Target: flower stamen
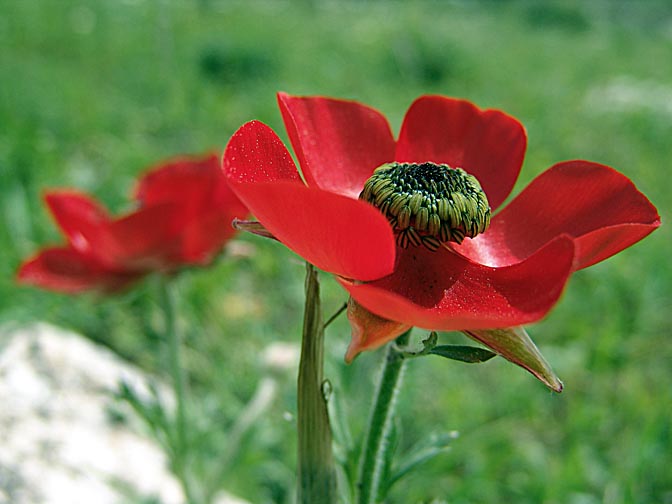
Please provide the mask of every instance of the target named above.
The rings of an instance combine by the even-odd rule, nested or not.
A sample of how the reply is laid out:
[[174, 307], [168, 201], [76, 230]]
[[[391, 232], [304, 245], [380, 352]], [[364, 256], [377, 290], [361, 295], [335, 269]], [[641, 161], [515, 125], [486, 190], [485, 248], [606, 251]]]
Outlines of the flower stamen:
[[395, 233], [398, 246], [405, 248], [422, 245], [431, 251], [435, 251], [447, 242], [461, 243], [465, 237], [473, 237], [485, 231], [489, 225], [491, 212], [487, 198], [477, 179], [460, 168], [454, 168], [447, 165], [428, 162], [419, 164], [394, 162], [380, 166], [366, 182], [359, 198], [372, 204], [384, 214], [392, 226]]

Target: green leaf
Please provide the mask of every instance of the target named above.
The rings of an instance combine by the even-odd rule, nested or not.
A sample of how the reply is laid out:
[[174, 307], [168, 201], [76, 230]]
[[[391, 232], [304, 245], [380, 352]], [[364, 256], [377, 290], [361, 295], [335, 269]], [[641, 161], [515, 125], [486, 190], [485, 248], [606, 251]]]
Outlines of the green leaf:
[[440, 345], [432, 348], [428, 353], [438, 355], [450, 359], [468, 363], [478, 363], [487, 361], [496, 356], [498, 354], [482, 348], [460, 345]]
[[118, 389], [115, 393], [115, 396], [118, 400], [126, 402], [133, 410], [138, 417], [143, 421], [166, 451], [171, 452], [174, 448], [174, 434], [170, 419], [166, 412], [165, 408], [161, 401], [158, 390], [155, 384], [151, 382], [148, 385], [150, 396], [144, 396], [137, 392], [133, 386], [124, 380], [121, 380], [118, 384]]
[[420, 466], [437, 456], [448, 451], [451, 444], [457, 436], [457, 431], [450, 432], [434, 433], [419, 442], [400, 458], [401, 463], [396, 465], [390, 476], [386, 479], [386, 494], [393, 485]]

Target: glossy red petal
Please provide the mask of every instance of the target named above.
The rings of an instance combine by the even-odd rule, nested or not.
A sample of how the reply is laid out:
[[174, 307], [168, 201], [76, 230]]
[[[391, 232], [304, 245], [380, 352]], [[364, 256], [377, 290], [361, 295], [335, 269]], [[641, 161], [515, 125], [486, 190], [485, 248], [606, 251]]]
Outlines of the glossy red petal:
[[273, 182], [269, 183], [232, 184], [232, 188], [255, 216], [272, 235], [302, 257], [319, 268], [345, 277], [363, 280], [373, 280], [389, 274], [394, 269], [395, 251], [394, 237], [389, 223], [379, 211], [365, 202], [291, 182]]
[[383, 115], [371, 108], [356, 102], [319, 97], [297, 97], [282, 93], [278, 93], [278, 100], [288, 134], [308, 185], [355, 198], [359, 195], [365, 182], [376, 167], [393, 160], [395, 144], [389, 124]]
[[92, 198], [82, 193], [64, 190], [66, 191], [53, 191], [45, 195], [45, 201], [56, 222], [72, 246], [82, 252], [87, 252], [96, 246], [110, 220], [106, 211]]
[[380, 317], [406, 324], [433, 330], [452, 330], [481, 329], [516, 326], [536, 321], [543, 317], [557, 301], [572, 270], [574, 254], [573, 242], [567, 237], [560, 237], [523, 262], [503, 268], [493, 268], [473, 263], [458, 255], [443, 249], [433, 253], [421, 247], [406, 250], [401, 254], [394, 274], [374, 282], [362, 284], [339, 280], [357, 302]]
[[103, 267], [90, 257], [71, 248], [50, 248], [42, 251], [37, 255], [22, 264], [17, 274], [17, 281], [23, 284], [32, 285], [52, 291], [67, 293], [77, 293], [90, 290], [96, 290], [111, 293], [122, 290], [141, 278], [144, 274], [110, 270]]
[[529, 256], [550, 241], [563, 234], [573, 236], [576, 246], [576, 269], [584, 268], [603, 260], [644, 238], [660, 225], [660, 219], [656, 209], [628, 178], [607, 166], [585, 161], [571, 161], [557, 164], [533, 180], [511, 203], [492, 219], [490, 229], [483, 235], [456, 248], [461, 253], [479, 262], [494, 266], [500, 266], [517, 262]]
[[395, 159], [404, 162], [419, 162], [430, 161], [463, 168], [478, 179], [486, 193], [492, 209], [498, 208], [510, 193], [520, 172], [527, 143], [524, 127], [514, 118], [498, 110], [481, 110], [468, 101], [438, 96], [423, 96], [416, 100], [408, 110], [400, 132]]
[[278, 136], [266, 125], [257, 121], [251, 121], [240, 127], [230, 139], [225, 150], [222, 164], [224, 173], [229, 182], [246, 183], [282, 181], [293, 181], [302, 185], [300, 176], [290, 154]]

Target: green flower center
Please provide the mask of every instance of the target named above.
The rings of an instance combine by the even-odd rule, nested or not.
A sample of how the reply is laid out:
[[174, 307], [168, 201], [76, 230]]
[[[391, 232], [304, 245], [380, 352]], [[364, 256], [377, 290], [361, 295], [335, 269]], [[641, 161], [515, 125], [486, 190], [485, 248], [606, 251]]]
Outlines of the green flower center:
[[422, 245], [434, 252], [443, 244], [450, 241], [460, 243], [467, 237], [471, 238], [485, 231], [489, 225], [491, 213], [487, 198], [478, 180], [460, 168], [453, 168], [447, 165], [428, 162], [420, 164], [395, 162], [382, 165], [377, 168], [365, 184], [359, 198], [370, 203], [379, 209], [390, 222], [396, 235], [397, 244], [404, 248]]

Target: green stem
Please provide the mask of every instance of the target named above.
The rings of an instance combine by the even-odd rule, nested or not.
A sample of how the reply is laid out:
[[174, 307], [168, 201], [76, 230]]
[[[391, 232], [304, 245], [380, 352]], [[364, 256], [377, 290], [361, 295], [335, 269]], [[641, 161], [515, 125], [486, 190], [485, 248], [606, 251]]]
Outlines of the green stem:
[[185, 391], [186, 383], [182, 362], [182, 340], [176, 324], [176, 302], [171, 283], [171, 279], [163, 276], [160, 280], [160, 302], [164, 315], [164, 326], [168, 357], [168, 366], [176, 404], [175, 427], [174, 443], [173, 447], [175, 472], [181, 482], [185, 496], [190, 504], [195, 502], [191, 487], [188, 472], [188, 452], [189, 448], [187, 438], [186, 395]]
[[358, 485], [358, 495], [357, 504], [375, 504], [378, 500], [385, 463], [388, 459], [389, 439], [396, 403], [396, 399], [401, 384], [405, 362], [404, 355], [396, 348], [405, 346], [408, 342], [410, 330], [397, 338], [396, 344], [389, 344], [387, 348], [376, 393], [368, 430], [360, 459]]
[[332, 440], [326, 400], [323, 389], [324, 328], [320, 300], [318, 273], [314, 267], [307, 263], [306, 270], [305, 292], [306, 296], [301, 352], [298, 381], [298, 414], [297, 418], [298, 438], [298, 479], [297, 504], [335, 504], [337, 499], [336, 474], [332, 450]]
[[347, 303], [343, 303], [343, 304], [328, 320], [324, 323], [324, 327], [325, 329], [342, 313], [347, 309]]

